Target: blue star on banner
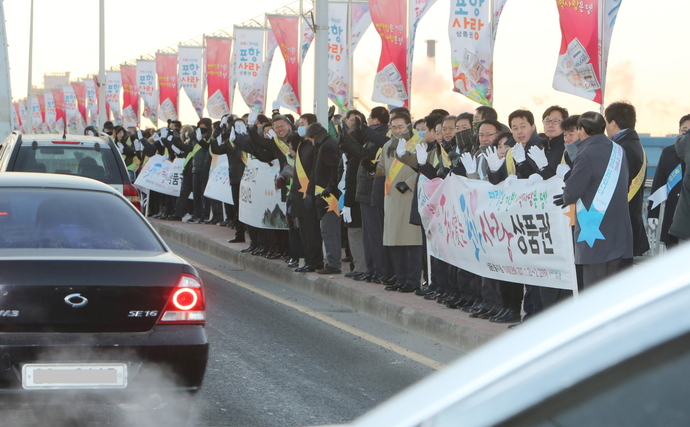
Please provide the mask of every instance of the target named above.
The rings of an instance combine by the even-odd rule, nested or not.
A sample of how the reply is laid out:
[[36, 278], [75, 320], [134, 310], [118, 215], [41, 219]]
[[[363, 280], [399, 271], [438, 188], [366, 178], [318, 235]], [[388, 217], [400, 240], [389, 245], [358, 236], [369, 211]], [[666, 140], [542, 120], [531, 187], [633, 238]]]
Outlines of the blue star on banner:
[[605, 238], [601, 232], [600, 228], [605, 212], [599, 212], [592, 206], [590, 211], [584, 208], [577, 213], [577, 219], [581, 229], [578, 237], [577, 242], [585, 241], [591, 249], [597, 239], [605, 240]]

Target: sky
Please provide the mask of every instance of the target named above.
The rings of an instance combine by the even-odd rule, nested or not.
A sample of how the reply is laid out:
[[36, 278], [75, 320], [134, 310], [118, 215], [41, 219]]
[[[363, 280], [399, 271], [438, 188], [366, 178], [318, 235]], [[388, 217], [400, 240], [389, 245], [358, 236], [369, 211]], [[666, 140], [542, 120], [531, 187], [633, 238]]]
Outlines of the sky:
[[[609, 56], [605, 104], [625, 99], [637, 106], [637, 132], [661, 136], [678, 132], [678, 118], [690, 112], [690, 84], [687, 79], [690, 63], [684, 48], [690, 32], [686, 19], [690, 14], [690, 2], [679, 0], [652, 2], [648, 0], [623, 0], [613, 34]], [[538, 117], [550, 105], [557, 104], [566, 107], [573, 114], [599, 110], [598, 104], [572, 95], [556, 91], [551, 86], [561, 40], [556, 0], [508, 0], [500, 20], [494, 54], [494, 105], [504, 123], [512, 110], [526, 107]], [[115, 67], [124, 62], [188, 40], [224, 29], [231, 31], [232, 26], [290, 4], [290, 0], [255, 0], [248, 2], [221, 0], [167, 1], [105, 0], [106, 20], [106, 68]], [[98, 0], [34, 0], [34, 45], [32, 81], [34, 86], [42, 87], [44, 74], [69, 71], [73, 80], [98, 72]], [[454, 114], [473, 110], [479, 105], [452, 91], [448, 19], [451, 0], [437, 0], [420, 23], [416, 37], [411, 106], [413, 117], [421, 118], [434, 108], [444, 108]], [[4, 0], [12, 93], [14, 101], [26, 97], [28, 84], [28, 67], [30, 0]], [[370, 101], [381, 45], [377, 32], [370, 26], [354, 54], [354, 91], [370, 108], [378, 104]], [[303, 66], [303, 111], [308, 112], [313, 104], [313, 46]], [[277, 52], [271, 71], [266, 105], [270, 106], [277, 95], [285, 74], [283, 61]], [[180, 116], [184, 123], [196, 122], [197, 118], [185, 94], [180, 94]], [[431, 60], [425, 56], [427, 39], [438, 40], [436, 59]], [[237, 95], [234, 112], [242, 114], [248, 110]], [[358, 109], [368, 109], [358, 104]]]

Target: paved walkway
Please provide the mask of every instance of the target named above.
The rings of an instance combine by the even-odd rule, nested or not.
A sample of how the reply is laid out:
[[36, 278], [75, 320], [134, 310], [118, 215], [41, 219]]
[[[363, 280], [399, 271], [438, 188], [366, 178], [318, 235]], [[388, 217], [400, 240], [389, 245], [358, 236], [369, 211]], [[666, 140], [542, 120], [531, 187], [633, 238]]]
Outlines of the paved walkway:
[[262, 257], [240, 252], [248, 243], [231, 244], [226, 241], [234, 236], [234, 230], [216, 225], [190, 224], [180, 222], [162, 221], [149, 218], [151, 223], [163, 237], [176, 241], [188, 247], [227, 261], [252, 272], [297, 288], [303, 289], [349, 306], [356, 310], [378, 318], [386, 322], [467, 352], [508, 330], [506, 325], [493, 324], [487, 320], [470, 318], [468, 313], [455, 309], [450, 309], [433, 301], [426, 300], [411, 293], [404, 293], [385, 291], [383, 285], [355, 281], [341, 275], [325, 276], [314, 273], [296, 273], [281, 260], [269, 260]]

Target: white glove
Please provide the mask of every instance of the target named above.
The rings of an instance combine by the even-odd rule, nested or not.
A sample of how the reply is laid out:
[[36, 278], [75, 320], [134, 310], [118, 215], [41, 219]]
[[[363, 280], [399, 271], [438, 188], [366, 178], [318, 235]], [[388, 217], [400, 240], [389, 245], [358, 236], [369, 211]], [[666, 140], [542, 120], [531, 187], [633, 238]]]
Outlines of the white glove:
[[511, 183], [518, 180], [517, 176], [515, 175], [510, 175], [502, 182], [504, 183], [504, 187], [507, 188], [511, 185]]
[[396, 153], [397, 157], [401, 157], [405, 154], [406, 150], [406, 143], [407, 141], [403, 138], [398, 139], [398, 144], [396, 149]]
[[229, 116], [225, 115], [221, 118], [221, 124], [220, 122], [221, 127], [225, 127], [227, 124], [228, 117]]
[[168, 128], [166, 127], [164, 127], [160, 129], [160, 135], [163, 139], [167, 137], [168, 133]]
[[522, 144], [518, 142], [517, 141], [515, 145], [512, 149], [512, 154], [514, 159], [518, 164], [523, 162], [526, 160], [526, 156], [524, 148]]
[[143, 139], [143, 135], [141, 130], [138, 130], [137, 133], [137, 138], [138, 140], [142, 140]]
[[218, 135], [217, 140], [218, 145], [222, 145], [223, 143], [222, 135]]
[[195, 135], [197, 141], [201, 141], [203, 139], [201, 129], [197, 127]]
[[572, 169], [566, 164], [559, 164], [557, 167], [556, 171], [556, 175], [563, 179], [565, 178], [565, 175]]
[[229, 139], [230, 141], [234, 142], [236, 138], [235, 128], [231, 128]]
[[529, 157], [534, 161], [540, 171], [548, 165], [548, 161], [545, 155], [544, 150], [539, 148], [536, 146], [532, 146], [528, 151]]
[[542, 181], [543, 181], [543, 177], [537, 173], [534, 173], [529, 176], [527, 181], [527, 185], [530, 186], [537, 182]]
[[139, 151], [137, 152], [143, 151], [143, 144], [142, 144], [140, 139], [136, 139], [135, 141], [134, 139], [134, 145], [135, 151]]
[[160, 137], [158, 133], [154, 133], [153, 138], [155, 142], [160, 142]]
[[235, 122], [234, 129], [236, 133], [242, 135], [247, 134], [247, 127], [245, 123], [240, 120]]
[[249, 114], [248, 119], [248, 123], [250, 126], [255, 124], [255, 123], [257, 119], [258, 115], [256, 112], [252, 111]]
[[483, 154], [491, 171], [494, 172], [498, 171], [504, 162], [506, 158], [499, 158], [496, 147], [488, 147], [485, 154]]
[[420, 166], [426, 164], [428, 157], [428, 152], [427, 150], [428, 146], [426, 142], [422, 142], [416, 146], [415, 150], [418, 163]]
[[465, 152], [460, 155], [460, 159], [467, 173], [467, 174], [471, 174], [476, 173], [477, 169], [477, 164], [474, 157], [469, 153]]
[[648, 218], [648, 223], [649, 227], [651, 230], [655, 230], [657, 227], [659, 223], [659, 222], [658, 218]]
[[351, 209], [350, 207], [343, 207], [342, 211], [341, 212], [342, 217], [345, 223], [350, 223], [352, 222]]
[[124, 148], [124, 146], [119, 142], [117, 142], [116, 145], [120, 154], [123, 154]]
[[270, 129], [268, 132], [268, 136], [272, 139], [276, 137], [277, 136], [273, 129]]
[[87, 132], [87, 136], [95, 136], [93, 132], [94, 131], [88, 130]]

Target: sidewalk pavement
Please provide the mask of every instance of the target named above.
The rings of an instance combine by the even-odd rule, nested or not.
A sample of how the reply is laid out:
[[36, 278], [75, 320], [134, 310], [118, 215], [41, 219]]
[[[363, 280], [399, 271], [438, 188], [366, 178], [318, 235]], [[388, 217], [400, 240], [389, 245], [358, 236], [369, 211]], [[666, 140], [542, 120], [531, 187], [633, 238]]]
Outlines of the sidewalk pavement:
[[234, 235], [234, 230], [216, 225], [194, 224], [158, 220], [147, 218], [161, 236], [175, 241], [188, 247], [229, 262], [244, 269], [290, 286], [308, 291], [372, 316], [391, 324], [421, 335], [465, 352], [469, 352], [502, 333], [508, 330], [506, 325], [492, 323], [487, 320], [469, 318], [469, 313], [456, 309], [449, 309], [433, 300], [429, 301], [410, 293], [405, 293], [385, 291], [383, 285], [356, 281], [342, 276], [348, 270], [343, 270], [343, 274], [326, 276], [315, 273], [296, 273], [281, 260], [269, 260], [262, 257], [239, 252], [250, 243], [227, 243]]

